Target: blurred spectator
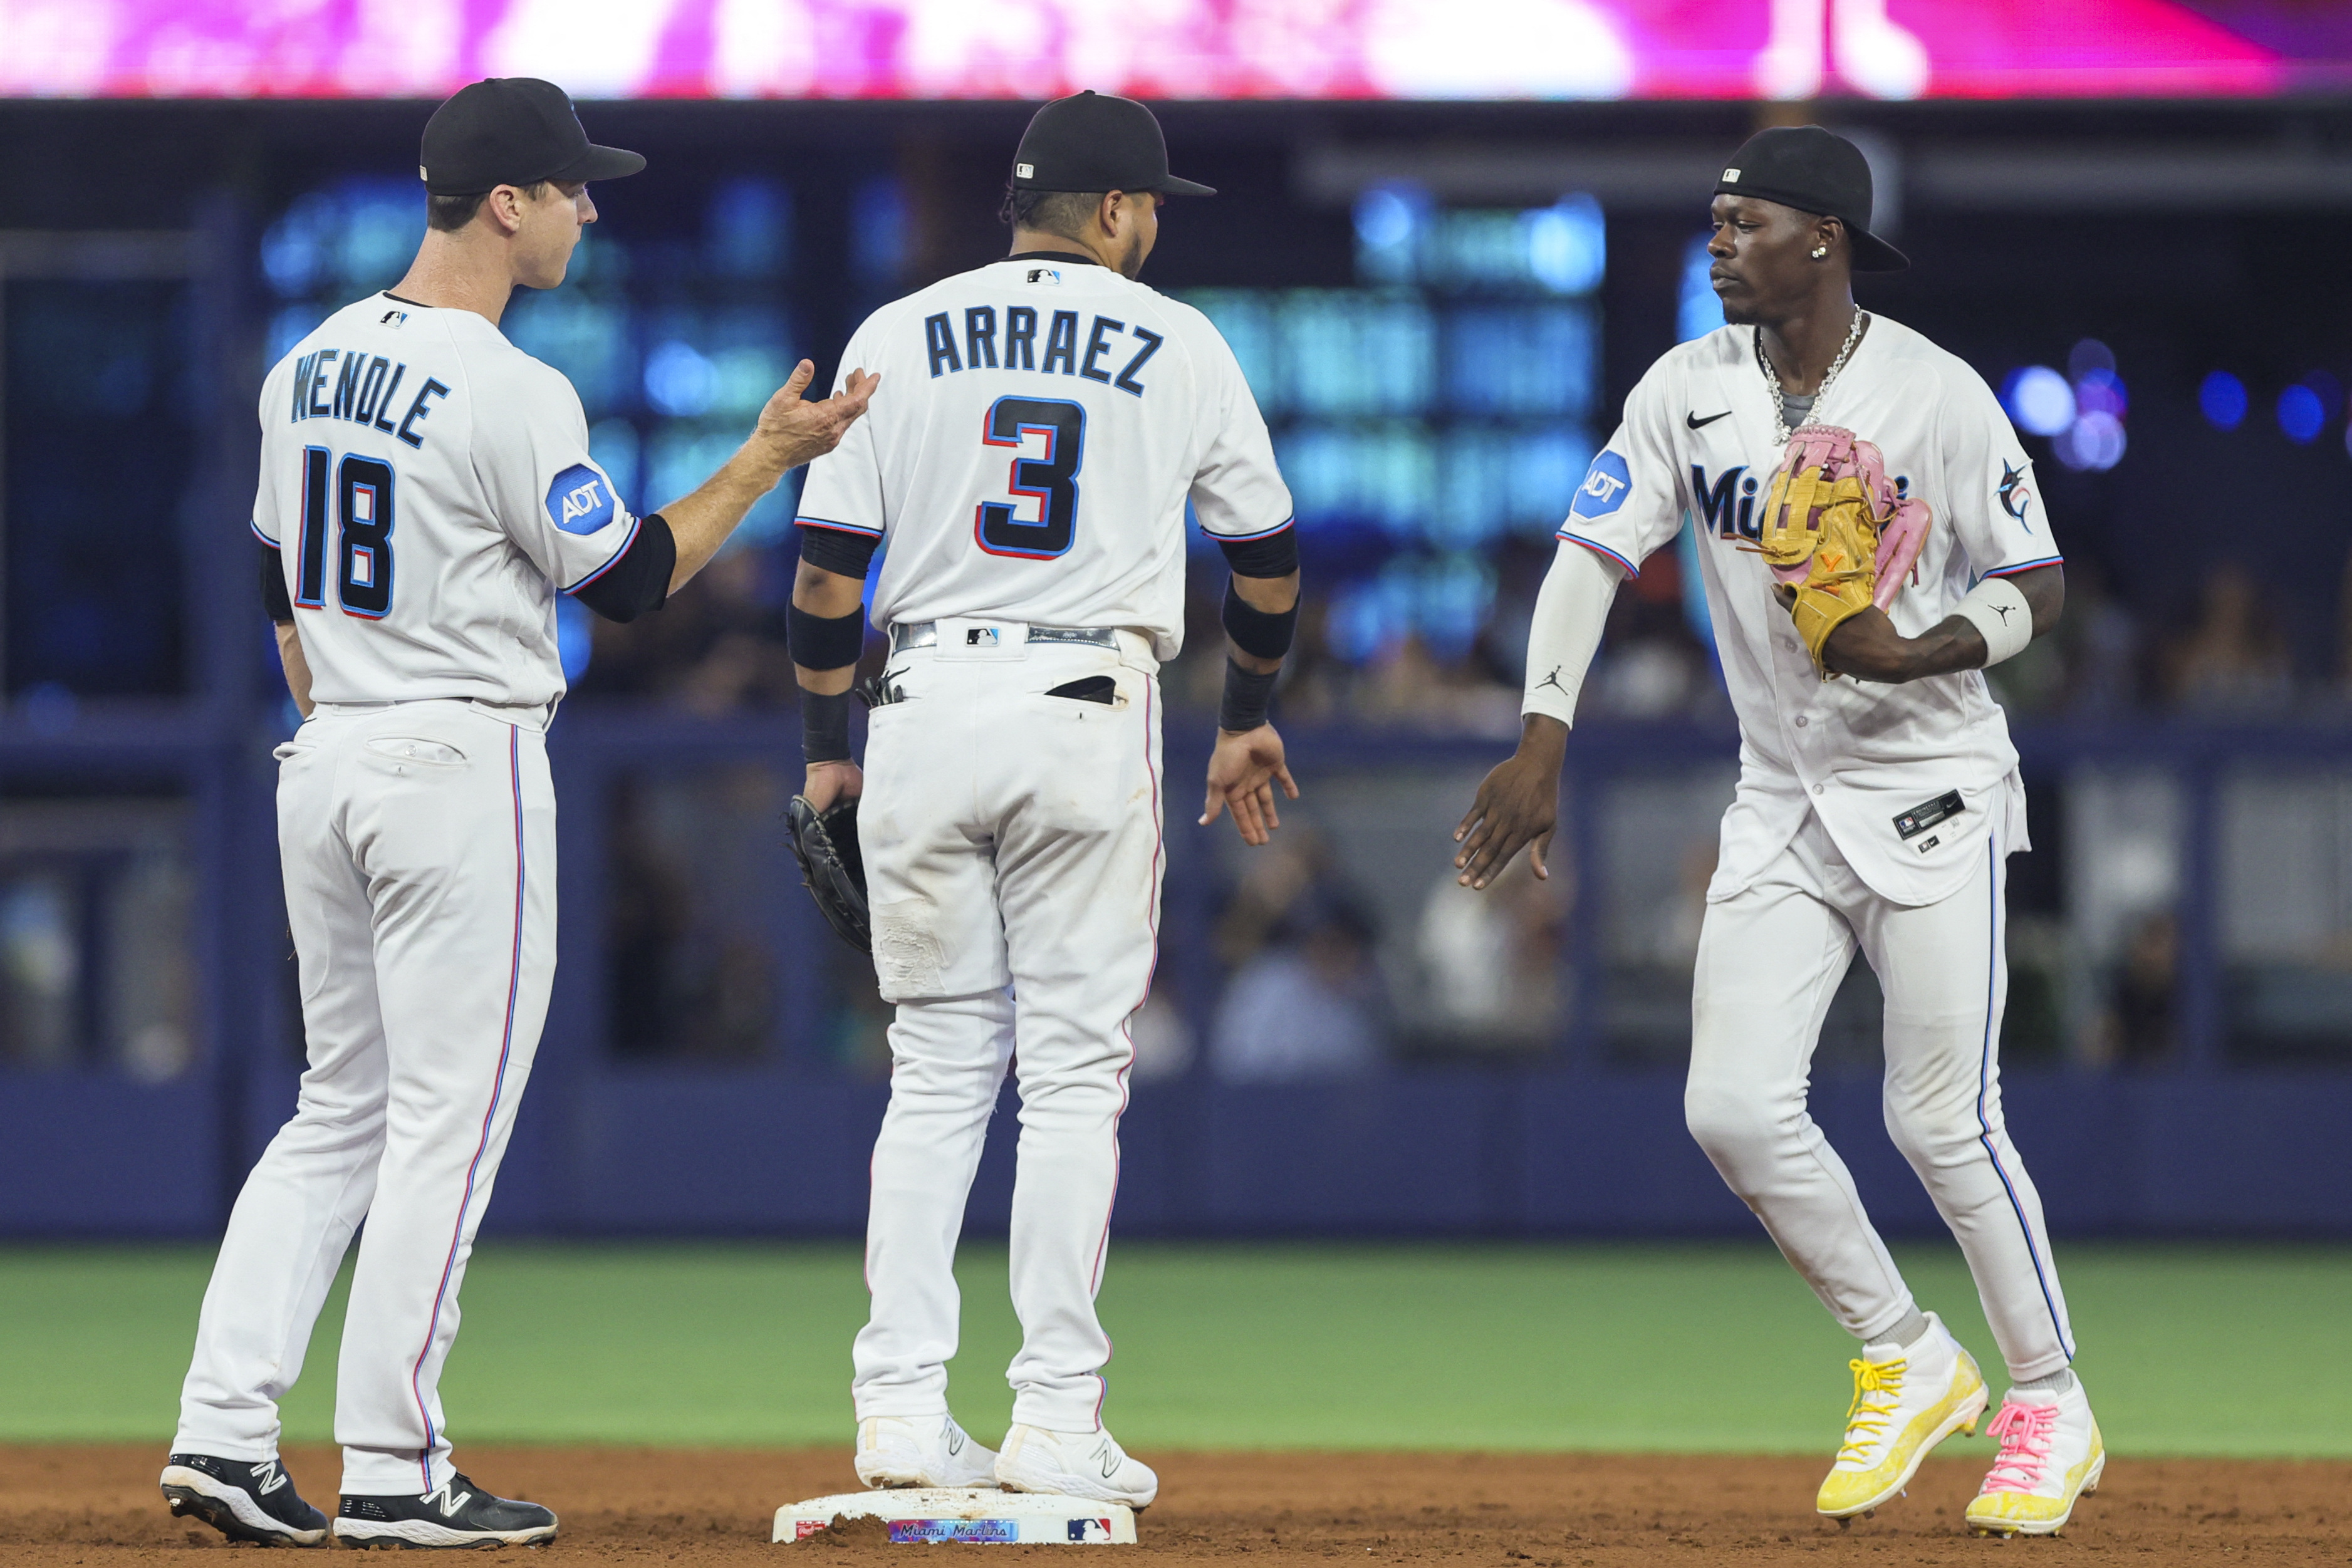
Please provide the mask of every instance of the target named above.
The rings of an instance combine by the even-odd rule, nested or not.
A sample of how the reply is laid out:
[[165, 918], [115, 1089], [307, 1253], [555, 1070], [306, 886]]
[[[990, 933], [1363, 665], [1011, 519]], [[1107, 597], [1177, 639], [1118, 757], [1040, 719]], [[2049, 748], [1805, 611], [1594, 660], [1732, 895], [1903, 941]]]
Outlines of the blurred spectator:
[[1539, 1051], [1549, 1043], [1560, 1022], [1565, 997], [1563, 947], [1571, 888], [1565, 865], [1553, 865], [1549, 880], [1538, 880], [1523, 853], [1481, 893], [1459, 886], [1449, 865], [1432, 885], [1423, 907], [1415, 942], [1430, 1028], [1438, 1043], [1450, 1050], [1484, 1052]]
[[671, 702], [705, 716], [744, 709], [788, 706], [797, 699], [785, 634], [785, 612], [795, 558], [781, 550], [745, 547], [723, 552], [659, 612], [624, 624], [596, 620], [593, 657], [576, 689], [584, 698], [633, 697]]
[[2196, 711], [2238, 715], [2284, 706], [2292, 695], [2292, 668], [2284, 642], [2274, 621], [2263, 612], [2258, 589], [2245, 570], [2234, 561], [2219, 562], [2207, 580], [2199, 622], [2191, 633], [2171, 650], [2168, 691], [2175, 705]]
[[1339, 880], [1328, 843], [1312, 823], [1294, 816], [1270, 843], [1244, 856], [1239, 875], [1214, 927], [1214, 943], [1219, 958], [1229, 968], [1238, 968], [1271, 940], [1285, 917], [1321, 883], [1338, 883]]
[[1192, 1031], [1180, 1012], [1164, 994], [1155, 990], [1129, 1022], [1129, 1034], [1134, 1052], [1129, 1077], [1138, 1082], [1181, 1077], [1192, 1068], [1197, 1051]]
[[605, 927], [606, 970], [611, 1042], [615, 1051], [627, 1056], [660, 1052], [670, 1046], [670, 1018], [677, 1003], [671, 987], [671, 956], [689, 926], [691, 900], [685, 870], [666, 850], [642, 781], [626, 774], [615, 779], [608, 797]]
[[1353, 900], [1318, 897], [1303, 901], [1286, 915], [1271, 945], [1244, 964], [1229, 983], [1213, 1026], [1209, 1059], [1217, 1078], [1231, 1082], [1298, 1082], [1358, 1076], [1376, 1069], [1385, 1055], [1389, 1014], [1383, 984], [1372, 956], [1373, 923]]
[[1696, 716], [1716, 706], [1719, 691], [1711, 674], [1708, 651], [1701, 645], [1685, 615], [1679, 559], [1670, 550], [1653, 555], [1640, 577], [1628, 580], [1614, 597], [1601, 647], [1580, 701], [1580, 715], [1652, 719]]
[[1499, 682], [1473, 656], [1452, 662], [1439, 660], [1418, 631], [1400, 638], [1366, 670], [1356, 685], [1351, 716], [1365, 721], [1502, 737], [1517, 736], [1519, 729], [1519, 688]]
[[1717, 867], [1720, 844], [1719, 835], [1711, 833], [1690, 841], [1680, 854], [1674, 894], [1653, 907], [1649, 946], [1651, 961], [1663, 968], [1685, 973], [1694, 970], [1706, 907], [1706, 895]]
[[787, 786], [776, 769], [756, 765], [737, 765], [682, 778], [621, 774], [613, 780], [607, 822], [606, 930], [608, 1003], [614, 1050], [624, 1054], [747, 1059], [765, 1054], [776, 1031], [782, 982], [764, 917], [782, 851], [773, 832]]
[[2137, 1065], [2161, 1061], [2173, 1054], [2176, 1024], [2174, 1001], [2179, 945], [2178, 920], [2169, 910], [2146, 915], [2130, 931], [2122, 958], [2111, 978], [2107, 1005], [2097, 1019], [2084, 1053], [2094, 1062]]
[[2111, 592], [2105, 574], [2095, 559], [2086, 556], [2066, 564], [2066, 606], [2054, 639], [2065, 666], [2063, 703], [2069, 712], [2088, 716], [2111, 716], [2137, 708], [2144, 701], [2146, 653], [2137, 620], [2126, 605]]
[[1328, 841], [1305, 820], [1293, 818], [1271, 845], [1251, 852], [1214, 930], [1217, 950], [1233, 973], [1209, 1030], [1208, 1061], [1220, 1079], [1259, 1082], [1339, 1076], [1369, 1071], [1384, 1057], [1391, 1023], [1387, 988], [1373, 955], [1376, 926], [1366, 902], [1339, 869]]

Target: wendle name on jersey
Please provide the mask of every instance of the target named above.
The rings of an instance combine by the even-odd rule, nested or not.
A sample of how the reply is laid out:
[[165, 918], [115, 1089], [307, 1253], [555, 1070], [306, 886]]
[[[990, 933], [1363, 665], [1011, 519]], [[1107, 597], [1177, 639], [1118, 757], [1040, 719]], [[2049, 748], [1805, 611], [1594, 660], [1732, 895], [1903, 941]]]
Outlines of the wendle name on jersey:
[[[404, 362], [394, 364], [382, 354], [323, 348], [299, 360], [291, 382], [291, 421], [297, 423], [314, 418], [335, 418], [394, 435], [412, 448], [422, 448], [425, 433], [416, 428], [432, 412], [428, 400], [446, 397], [451, 389], [437, 379], [428, 378], [417, 391], [399, 422], [387, 419], [408, 366]], [[326, 393], [328, 375], [341, 359], [331, 395]]]

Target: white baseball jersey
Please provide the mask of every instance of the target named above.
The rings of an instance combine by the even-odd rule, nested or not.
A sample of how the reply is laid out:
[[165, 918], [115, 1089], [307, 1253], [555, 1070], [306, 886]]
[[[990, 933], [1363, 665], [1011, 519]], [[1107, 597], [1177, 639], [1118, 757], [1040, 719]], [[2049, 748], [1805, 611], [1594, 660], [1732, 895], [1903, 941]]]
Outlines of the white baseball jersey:
[[380, 293], [341, 309], [297, 345], [268, 376], [258, 406], [264, 442], [252, 527], [264, 542], [278, 549], [316, 701], [362, 703], [456, 697], [530, 707], [560, 696], [565, 688], [558, 653], [554, 594], [583, 587], [620, 557], [639, 528], [588, 452], [585, 419], [576, 392], [561, 373], [518, 350], [487, 319], [468, 309], [427, 308]]
[[[1722, 858], [1708, 897], [1718, 902], [1745, 890], [1792, 840], [1810, 809], [1817, 812], [1842, 853], [1877, 894], [1901, 904], [1925, 904], [1952, 894], [1978, 871], [1986, 831], [1997, 826], [2006, 850], [2026, 849], [2023, 793], [2003, 713], [1976, 670], [1893, 685], [1820, 678], [1754, 548], [1758, 509], [1781, 458], [1769, 389], [1755, 358], [1755, 328], [1726, 327], [1664, 355], [1628, 397], [1622, 423], [1595, 459], [1559, 534], [1633, 570], [1689, 521], [1699, 532], [1703, 583], [1742, 738], [1740, 787], [1724, 826]], [[1910, 582], [1889, 612], [1901, 633], [1916, 637], [1942, 621], [1979, 579], [2058, 563], [2061, 558], [2032, 484], [2032, 466], [1995, 395], [1968, 365], [1911, 329], [1874, 313], [1866, 334], [1811, 417], [1876, 443], [1897, 489], [1927, 502], [1934, 522]], [[1539, 691], [1527, 699], [1530, 711], [1549, 711]]]
[[1291, 499], [1276, 468], [1264, 420], [1232, 350], [1202, 313], [1106, 267], [1063, 257], [1007, 259], [944, 280], [869, 316], [845, 349], [840, 365], [880, 372], [881, 389], [835, 451], [812, 464], [797, 521], [882, 538], [887, 554], [872, 607], [876, 625], [987, 616], [1055, 627], [1130, 627], [1148, 632], [1161, 661], [1178, 653], [1183, 634], [1184, 510], [1188, 497], [1206, 532], [1238, 541], [1276, 534], [1291, 523]]

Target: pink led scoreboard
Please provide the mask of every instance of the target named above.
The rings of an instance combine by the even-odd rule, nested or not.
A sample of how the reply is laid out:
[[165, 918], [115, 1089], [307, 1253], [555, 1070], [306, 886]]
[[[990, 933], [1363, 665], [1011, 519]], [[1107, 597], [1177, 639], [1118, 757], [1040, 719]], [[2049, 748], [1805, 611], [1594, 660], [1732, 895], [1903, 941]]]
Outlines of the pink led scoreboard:
[[1586, 99], [2147, 97], [2251, 96], [2352, 86], [2352, 0], [0, 0], [0, 97], [437, 97], [480, 75], [536, 74], [564, 81], [580, 98], [1039, 98], [1087, 86], [1144, 97], [1190, 99]]

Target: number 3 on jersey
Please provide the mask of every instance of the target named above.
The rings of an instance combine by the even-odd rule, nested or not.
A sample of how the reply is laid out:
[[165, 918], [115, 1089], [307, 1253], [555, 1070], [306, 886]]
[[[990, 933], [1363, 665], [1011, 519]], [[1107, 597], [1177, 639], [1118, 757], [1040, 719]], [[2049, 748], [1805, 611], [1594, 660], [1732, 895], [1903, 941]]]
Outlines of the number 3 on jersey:
[[[975, 528], [980, 548], [989, 554], [1039, 559], [1054, 559], [1069, 550], [1075, 537], [1078, 500], [1076, 478], [1083, 457], [1085, 410], [1076, 402], [1004, 396], [989, 409], [982, 435], [986, 445], [1020, 450], [1034, 438], [1044, 438], [1042, 457], [1014, 456], [1005, 486], [1015, 501], [982, 501], [977, 508]], [[1037, 503], [1036, 517], [1025, 520], [1019, 514], [1024, 499]]]
[[339, 540], [338, 596], [345, 612], [363, 619], [382, 619], [391, 608], [394, 575], [391, 538], [394, 522], [394, 476], [389, 464], [357, 454], [345, 455], [331, 476], [331, 452], [313, 445], [304, 452], [303, 493], [295, 604], [310, 609], [323, 606], [331, 503]]

